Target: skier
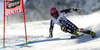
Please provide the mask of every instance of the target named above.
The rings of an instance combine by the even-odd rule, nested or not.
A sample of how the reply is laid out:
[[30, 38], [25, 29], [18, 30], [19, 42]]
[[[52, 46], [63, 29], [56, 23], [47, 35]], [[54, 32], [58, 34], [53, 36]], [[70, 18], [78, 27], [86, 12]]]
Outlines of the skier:
[[79, 28], [70, 21], [63, 15], [66, 13], [68, 13], [73, 11], [77, 11], [81, 10], [77, 8], [75, 9], [76, 8], [72, 8], [64, 10], [63, 10], [59, 12], [58, 11], [58, 10], [54, 7], [50, 9], [50, 13], [52, 17], [52, 18], [50, 22], [50, 25], [49, 34], [50, 32], [49, 37], [52, 38], [53, 37], [53, 33], [52, 35], [54, 24], [58, 24], [61, 28], [62, 31], [67, 32], [68, 32], [74, 35], [75, 36], [71, 36], [71, 38], [78, 37], [80, 35], [76, 32], [83, 32], [83, 33], [91, 35], [93, 39], [95, 37], [95, 33], [93, 31], [81, 28]]

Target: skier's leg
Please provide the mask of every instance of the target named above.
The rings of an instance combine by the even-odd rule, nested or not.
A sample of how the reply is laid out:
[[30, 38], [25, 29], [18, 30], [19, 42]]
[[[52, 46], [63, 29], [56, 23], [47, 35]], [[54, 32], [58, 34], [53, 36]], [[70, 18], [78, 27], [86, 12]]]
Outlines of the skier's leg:
[[91, 35], [93, 39], [95, 37], [95, 33], [93, 31], [81, 28], [80, 28], [76, 30], [78, 31], [76, 32], [83, 32], [83, 33]]
[[78, 35], [78, 33], [72, 29], [68, 27], [64, 26], [61, 26], [61, 30], [65, 32], [68, 32], [74, 35]]
[[75, 30], [79, 29], [77, 26], [70, 21], [68, 19], [68, 22], [66, 24], [67, 28], [68, 26], [69, 25], [71, 29]]
[[77, 32], [81, 32], [91, 35], [93, 39], [95, 36], [95, 32], [93, 32], [93, 31], [81, 28], [79, 28], [71, 22], [69, 21], [71, 24], [70, 25], [72, 26], [73, 30], [75, 30]]
[[75, 31], [77, 30], [74, 30], [68, 27], [63, 26], [62, 25], [61, 30], [65, 32], [69, 32], [69, 33], [73, 35], [70, 37], [72, 39], [79, 36], [79, 34]]
[[73, 24], [73, 23], [68, 20], [69, 21], [65, 24], [67, 25], [61, 26], [61, 30], [65, 32], [68, 32], [76, 36], [78, 35], [77, 31], [75, 31], [79, 28]]
[[78, 35], [77, 31], [75, 31], [79, 28], [77, 26], [70, 21], [68, 19], [68, 23], [65, 25], [70, 25], [68, 27], [70, 31], [71, 29], [71, 32], [70, 33], [76, 36]]

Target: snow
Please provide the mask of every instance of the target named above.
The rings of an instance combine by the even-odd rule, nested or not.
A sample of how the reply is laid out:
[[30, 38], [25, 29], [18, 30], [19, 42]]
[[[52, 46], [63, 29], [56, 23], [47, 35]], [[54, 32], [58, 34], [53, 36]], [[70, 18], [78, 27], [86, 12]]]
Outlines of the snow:
[[[64, 10], [70, 8], [81, 8], [83, 9], [79, 12], [81, 13], [75, 13], [77, 14], [81, 14], [82, 15], [86, 14], [90, 14], [97, 11], [100, 11], [100, 0], [94, 0], [96, 1], [92, 0], [44, 0], [46, 1], [42, 0], [37, 0], [39, 1], [35, 0], [27, 0], [25, 6], [25, 11], [26, 17], [27, 19], [25, 20], [30, 21], [35, 21], [42, 20], [46, 20], [50, 19], [50, 12], [49, 12], [52, 7], [56, 7], [58, 10], [59, 11]], [[16, 17], [15, 17], [11, 16], [11, 19], [13, 17], [13, 19], [17, 17], [19, 19], [20, 20], [24, 19], [17, 16], [20, 16], [23, 14], [19, 14], [17, 15], [16, 16]], [[72, 15], [71, 13], [70, 15]]]
[[24, 27], [24, 23], [9, 24], [7, 25], [6, 23], [6, 47], [3, 48], [2, 46], [4, 45], [2, 43], [3, 39], [3, 25], [0, 25], [0, 50], [100, 50], [100, 37], [99, 39], [100, 35], [99, 33], [100, 31], [100, 20], [98, 19], [100, 19], [99, 15], [100, 17], [100, 12], [96, 12], [98, 13], [95, 13], [88, 15], [76, 16], [78, 17], [72, 16], [68, 17], [69, 21], [70, 20], [79, 27], [81, 28], [90, 29], [92, 28], [92, 32], [93, 31], [97, 33], [97, 37], [92, 39], [90, 35], [86, 35], [82, 37], [74, 39], [70, 39], [71, 34], [67, 33], [61, 31], [59, 26], [55, 24], [55, 26], [53, 31], [54, 35], [53, 33], [54, 37], [52, 38], [47, 38], [49, 34], [49, 25], [50, 20], [43, 21], [27, 22], [26, 25], [27, 23], [27, 28], [28, 42], [28, 46], [25, 46], [25, 38], [24, 34], [25, 36]]

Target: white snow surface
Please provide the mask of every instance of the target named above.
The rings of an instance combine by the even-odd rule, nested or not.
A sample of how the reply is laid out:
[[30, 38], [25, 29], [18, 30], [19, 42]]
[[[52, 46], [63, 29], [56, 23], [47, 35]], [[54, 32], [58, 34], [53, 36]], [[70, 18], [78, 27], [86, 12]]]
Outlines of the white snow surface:
[[100, 25], [100, 12], [96, 13], [94, 13], [89, 15], [77, 16], [78, 17], [72, 16], [68, 17], [69, 21], [70, 20], [80, 28], [91, 29], [92, 27], [92, 31], [93, 31], [97, 33], [97, 35], [94, 39], [93, 37], [92, 39], [90, 35], [86, 35], [82, 37], [74, 39], [70, 39], [71, 34], [63, 32], [64, 31], [61, 31], [59, 26], [55, 24], [54, 27], [53, 33], [54, 37], [52, 38], [47, 38], [49, 34], [49, 30], [50, 20], [42, 21], [29, 22], [25, 23], [27, 24], [27, 30], [28, 42], [28, 46], [25, 46], [25, 36], [24, 27], [24, 23], [10, 24], [6, 24], [6, 47], [3, 47], [3, 25], [0, 25], [0, 50], [100, 50], [100, 27], [99, 29]]

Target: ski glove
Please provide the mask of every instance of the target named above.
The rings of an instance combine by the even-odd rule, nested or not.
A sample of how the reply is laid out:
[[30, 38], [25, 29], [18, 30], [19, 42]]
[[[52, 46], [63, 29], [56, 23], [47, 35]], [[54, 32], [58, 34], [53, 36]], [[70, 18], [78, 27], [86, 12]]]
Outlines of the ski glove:
[[53, 37], [52, 30], [49, 29], [49, 34], [50, 32], [49, 37], [52, 38]]
[[77, 12], [78, 11], [82, 10], [82, 8], [77, 8]]

